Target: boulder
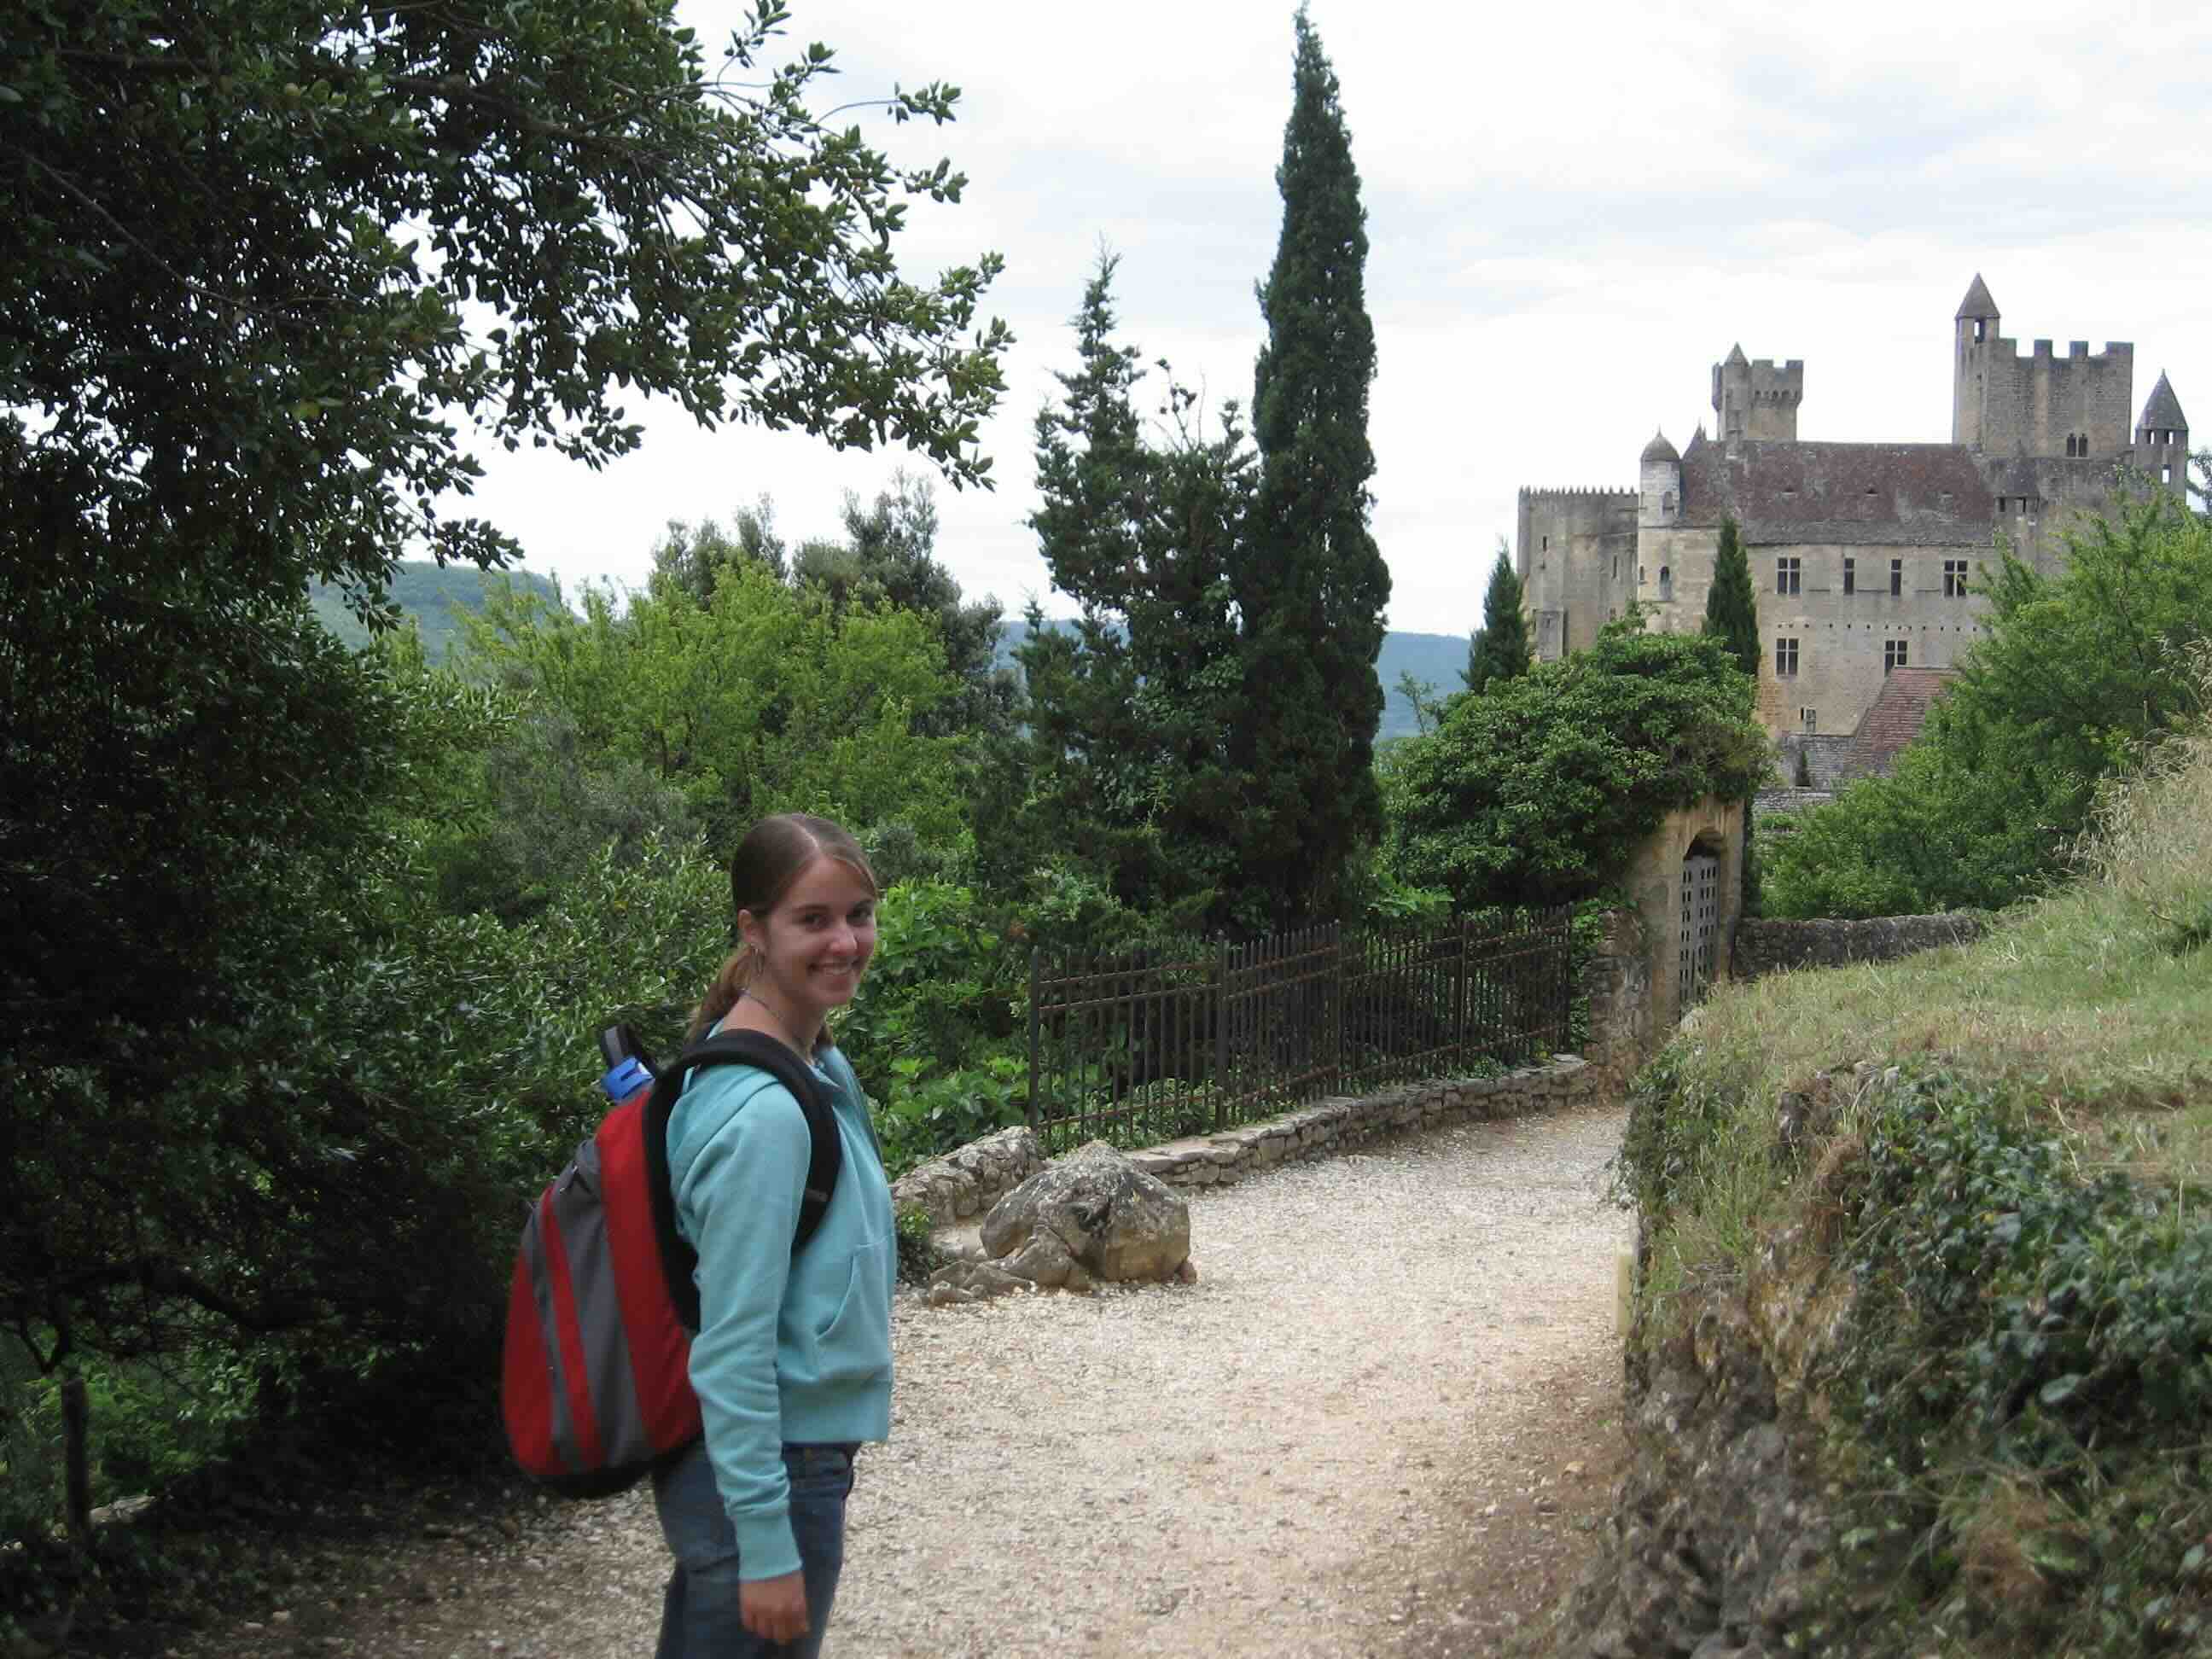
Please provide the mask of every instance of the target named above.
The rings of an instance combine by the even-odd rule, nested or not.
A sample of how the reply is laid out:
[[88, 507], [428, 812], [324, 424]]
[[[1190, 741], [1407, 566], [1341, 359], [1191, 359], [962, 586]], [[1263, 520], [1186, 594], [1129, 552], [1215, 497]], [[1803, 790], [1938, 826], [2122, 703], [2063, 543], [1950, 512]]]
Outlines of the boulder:
[[1189, 1257], [1188, 1206], [1167, 1184], [1139, 1169], [1126, 1155], [1100, 1141], [1084, 1146], [1022, 1183], [997, 1203], [984, 1218], [980, 1236], [986, 1254], [1005, 1271], [1038, 1284], [1079, 1289], [1100, 1282], [1163, 1281], [1176, 1279]]
[[933, 1275], [924, 1298], [929, 1306], [938, 1307], [975, 1302], [1019, 1291], [1034, 1290], [1034, 1285], [994, 1265], [984, 1262], [957, 1261], [947, 1263]]

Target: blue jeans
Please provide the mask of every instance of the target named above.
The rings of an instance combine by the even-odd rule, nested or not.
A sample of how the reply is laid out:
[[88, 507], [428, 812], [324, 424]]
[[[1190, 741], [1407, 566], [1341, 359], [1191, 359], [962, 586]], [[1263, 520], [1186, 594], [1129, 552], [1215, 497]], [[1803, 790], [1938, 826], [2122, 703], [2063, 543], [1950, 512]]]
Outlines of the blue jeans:
[[793, 1643], [770, 1644], [745, 1631], [741, 1621], [739, 1563], [737, 1540], [716, 1486], [712, 1465], [702, 1438], [653, 1478], [657, 1510], [676, 1565], [666, 1589], [656, 1659], [812, 1659], [820, 1652], [842, 1564], [845, 1509], [854, 1477], [851, 1447], [786, 1443], [782, 1453], [790, 1488], [790, 1522], [801, 1562], [809, 1622], [809, 1633]]

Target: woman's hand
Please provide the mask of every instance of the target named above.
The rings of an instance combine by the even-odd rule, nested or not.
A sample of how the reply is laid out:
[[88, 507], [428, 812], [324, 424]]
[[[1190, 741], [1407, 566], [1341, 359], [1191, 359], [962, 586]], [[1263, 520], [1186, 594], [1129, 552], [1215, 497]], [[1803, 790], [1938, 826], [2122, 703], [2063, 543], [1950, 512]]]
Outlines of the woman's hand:
[[809, 1626], [803, 1574], [795, 1571], [775, 1577], [742, 1583], [740, 1589], [740, 1619], [747, 1632], [763, 1640], [776, 1643], [792, 1642], [807, 1632]]

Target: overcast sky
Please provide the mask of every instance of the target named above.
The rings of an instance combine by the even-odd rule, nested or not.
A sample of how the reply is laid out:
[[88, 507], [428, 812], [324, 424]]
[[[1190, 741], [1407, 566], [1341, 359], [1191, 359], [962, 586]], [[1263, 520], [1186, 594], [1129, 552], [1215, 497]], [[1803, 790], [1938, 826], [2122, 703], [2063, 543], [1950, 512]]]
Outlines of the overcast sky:
[[[2212, 8], [2043, 3], [1627, 4], [1531, 7], [1312, 0], [1310, 12], [1337, 70], [1369, 220], [1367, 292], [1380, 361], [1371, 404], [1376, 535], [1393, 574], [1393, 628], [1459, 634], [1479, 623], [1487, 567], [1522, 485], [1633, 487], [1638, 452], [1657, 428], [1680, 446], [1710, 411], [1710, 368], [1738, 341], [1750, 356], [1805, 360], [1802, 438], [1948, 441], [1953, 313], [1979, 271], [2013, 338], [2133, 342], [2136, 411], [2165, 369], [2204, 446], [2212, 432]], [[1072, 317], [1101, 242], [1118, 252], [1123, 337], [1219, 400], [1249, 401], [1261, 325], [1253, 289], [1272, 262], [1281, 214], [1273, 177], [1291, 98], [1291, 5], [1265, 0], [1134, 0], [1091, 7], [1017, 0], [793, 0], [788, 40], [835, 47], [843, 100], [943, 78], [963, 88], [960, 121], [945, 129], [872, 124], [870, 136], [907, 162], [947, 155], [970, 181], [958, 208], [916, 210], [902, 261], [917, 276], [996, 250], [1007, 266], [985, 301], [1015, 332], [1001, 410], [984, 432], [997, 489], [957, 493], [939, 483], [940, 555], [969, 592], [1065, 613], [1024, 520], [1034, 507], [1032, 421], [1073, 360]], [[768, 491], [787, 538], [834, 533], [844, 491], [871, 496], [909, 455], [836, 453], [817, 441], [737, 427], [701, 434], [674, 409], [631, 409], [648, 428], [644, 450], [597, 474], [541, 453], [489, 453], [475, 507], [520, 538], [533, 570], [638, 583], [665, 521], [718, 517]], [[689, 0], [684, 14], [710, 43], [725, 39], [738, 8]]]

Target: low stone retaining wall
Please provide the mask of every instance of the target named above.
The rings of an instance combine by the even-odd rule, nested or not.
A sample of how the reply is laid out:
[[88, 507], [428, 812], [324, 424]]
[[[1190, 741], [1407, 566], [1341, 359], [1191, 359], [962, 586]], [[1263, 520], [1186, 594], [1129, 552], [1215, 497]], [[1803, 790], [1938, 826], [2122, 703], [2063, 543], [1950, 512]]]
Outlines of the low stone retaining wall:
[[[1333, 1097], [1267, 1121], [1202, 1136], [1188, 1137], [1128, 1154], [1136, 1165], [1172, 1186], [1191, 1187], [1225, 1184], [1276, 1164], [1322, 1157], [1388, 1136], [1461, 1121], [1509, 1118], [1595, 1100], [1618, 1085], [1609, 1072], [1574, 1055], [1558, 1055], [1548, 1065], [1521, 1068], [1498, 1077], [1429, 1080], [1363, 1097]], [[909, 1171], [891, 1189], [896, 1205], [919, 1204], [938, 1226], [952, 1226], [986, 1212], [1000, 1198], [1044, 1165], [1034, 1133], [1024, 1127], [999, 1132]]]
[[1856, 920], [1743, 920], [1737, 927], [1731, 961], [1733, 975], [1747, 979], [1784, 969], [1842, 966], [1856, 963], [1885, 962], [1940, 946], [1967, 942], [1987, 929], [1990, 917], [1985, 912], [1961, 912]]

